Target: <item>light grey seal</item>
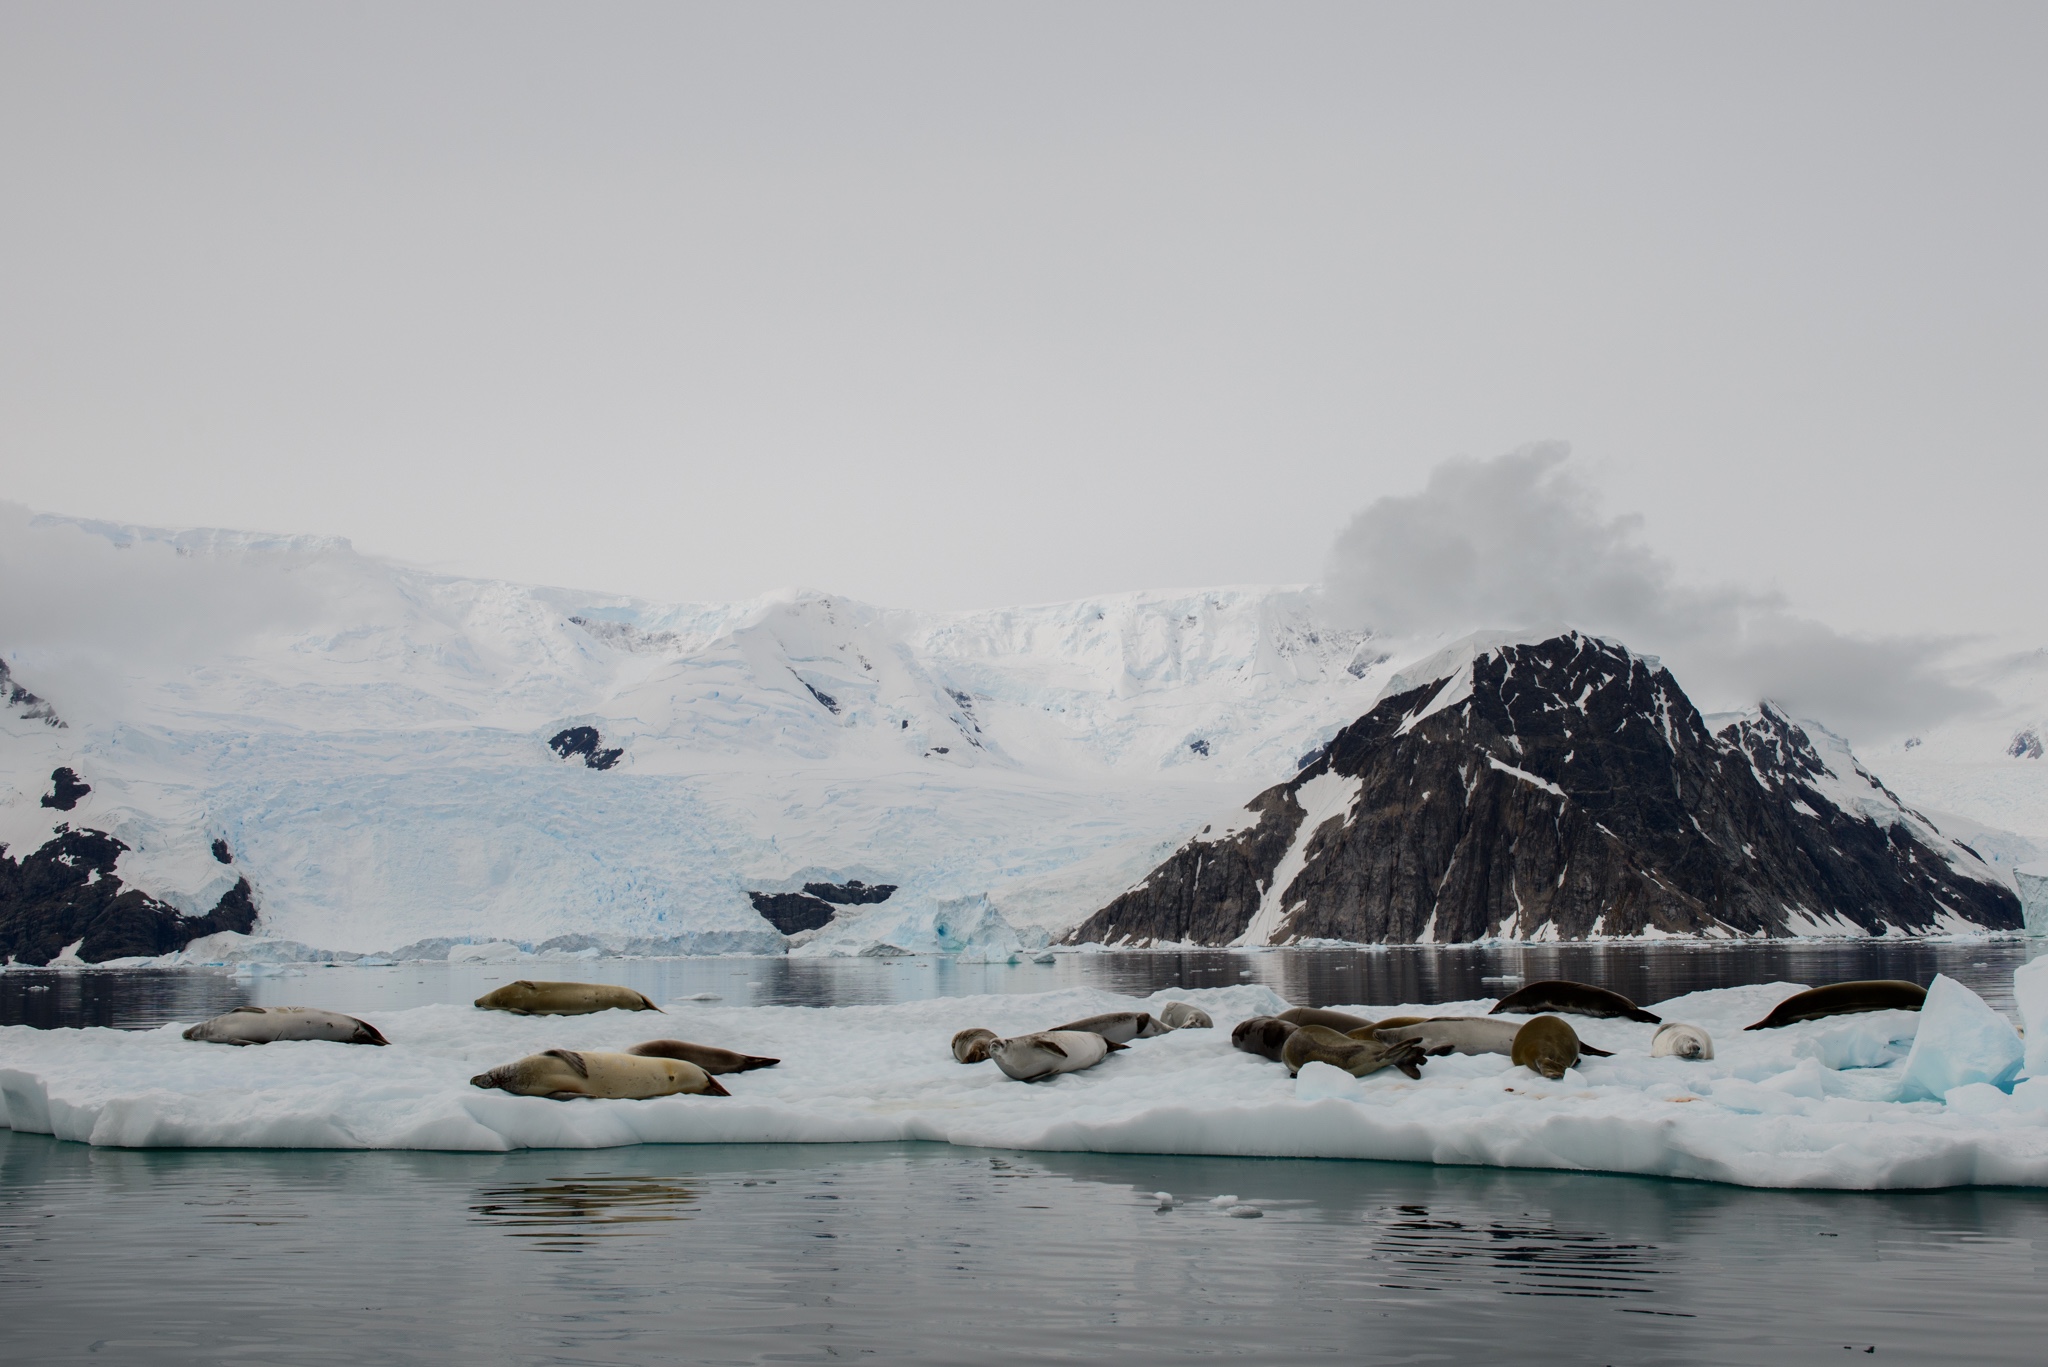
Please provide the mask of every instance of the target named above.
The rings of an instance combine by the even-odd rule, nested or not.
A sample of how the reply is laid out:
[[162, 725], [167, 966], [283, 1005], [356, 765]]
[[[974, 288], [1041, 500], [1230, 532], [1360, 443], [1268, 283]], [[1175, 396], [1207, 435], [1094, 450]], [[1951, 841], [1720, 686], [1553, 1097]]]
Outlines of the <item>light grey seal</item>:
[[1298, 1026], [1315, 1025], [1334, 1030], [1341, 1034], [1354, 1030], [1375, 1026], [1375, 1022], [1343, 1012], [1319, 1008], [1294, 1007], [1279, 1013], [1276, 1018]]
[[1248, 1019], [1235, 1026], [1232, 1033], [1233, 1048], [1275, 1061], [1281, 1061], [1281, 1053], [1287, 1038], [1299, 1028], [1293, 1022], [1274, 1017], [1261, 1016]]
[[471, 1078], [471, 1085], [484, 1089], [500, 1089], [520, 1095], [568, 1099], [583, 1097], [601, 1098], [646, 1099], [679, 1094], [726, 1096], [731, 1094], [701, 1067], [686, 1061], [618, 1053], [555, 1049], [532, 1055]]
[[960, 1031], [953, 1038], [951, 1044], [952, 1051], [957, 1061], [963, 1064], [973, 1064], [988, 1061], [990, 1057], [989, 1046], [999, 1038], [993, 1031], [985, 1028], [972, 1028]]
[[1777, 1028], [1799, 1022], [1841, 1015], [1892, 1009], [1919, 1011], [1924, 1003], [1926, 990], [1915, 983], [1899, 980], [1861, 980], [1833, 984], [1801, 992], [1781, 1002], [1763, 1019], [1745, 1028], [1749, 1030]]
[[1213, 1028], [1214, 1022], [1207, 1013], [1188, 1003], [1173, 1001], [1165, 1004], [1157, 1013], [1159, 1021], [1170, 1029], [1199, 1028]]
[[242, 1006], [193, 1026], [182, 1032], [185, 1040], [240, 1045], [254, 1045], [274, 1042], [312, 1040], [382, 1046], [389, 1043], [376, 1028], [354, 1017], [315, 1008]]
[[747, 1055], [722, 1048], [669, 1039], [659, 1039], [636, 1044], [625, 1050], [627, 1054], [644, 1057], [676, 1059], [694, 1064], [710, 1074], [728, 1074], [775, 1066], [781, 1061], [776, 1058]]
[[660, 1008], [639, 992], [618, 985], [518, 980], [490, 992], [475, 1000], [475, 1007], [526, 1015], [568, 1015], [587, 1014], [613, 1009], [660, 1012]]
[[1530, 984], [1500, 999], [1489, 1014], [1516, 1014], [1559, 1013], [1601, 1018], [1624, 1018], [1653, 1024], [1661, 1022], [1661, 1018], [1639, 1007], [1625, 996], [1599, 987], [1562, 980], [1547, 980]]
[[1652, 1038], [1651, 1057], [1676, 1057], [1689, 1060], [1712, 1060], [1715, 1056], [1712, 1041], [1706, 1030], [1694, 1025], [1668, 1021], [1660, 1026]]
[[1069, 1030], [1040, 1032], [992, 1041], [989, 1046], [989, 1055], [1007, 1076], [1019, 1081], [1032, 1082], [1091, 1067], [1100, 1062], [1110, 1053], [1126, 1048], [1092, 1031]]
[[1136, 1038], [1150, 1038], [1169, 1033], [1170, 1028], [1162, 1024], [1148, 1013], [1134, 1012], [1121, 1012], [1104, 1014], [1052, 1027], [1046, 1033], [1073, 1031], [1084, 1031], [1097, 1034], [1114, 1043], [1125, 1044]]
[[[1490, 1017], [1440, 1017], [1400, 1026], [1383, 1026], [1372, 1033], [1382, 1041], [1410, 1039], [1419, 1043], [1427, 1056], [1496, 1054], [1512, 1056], [1513, 1043], [1523, 1026], [1519, 1024]], [[1609, 1052], [1582, 1043], [1581, 1052], [1590, 1055], [1609, 1056]]]
[[1540, 1015], [1529, 1021], [1520, 1028], [1513, 1042], [1511, 1055], [1512, 1063], [1528, 1067], [1547, 1079], [1558, 1080], [1577, 1063], [1581, 1050], [1577, 1035], [1568, 1023], [1555, 1015]]
[[1391, 1065], [1412, 1078], [1419, 1078], [1424, 1055], [1420, 1044], [1406, 1040], [1388, 1041], [1356, 1039], [1326, 1027], [1311, 1024], [1299, 1027], [1288, 1036], [1281, 1050], [1281, 1060], [1292, 1076], [1310, 1061], [1332, 1064], [1357, 1077], [1364, 1077]]

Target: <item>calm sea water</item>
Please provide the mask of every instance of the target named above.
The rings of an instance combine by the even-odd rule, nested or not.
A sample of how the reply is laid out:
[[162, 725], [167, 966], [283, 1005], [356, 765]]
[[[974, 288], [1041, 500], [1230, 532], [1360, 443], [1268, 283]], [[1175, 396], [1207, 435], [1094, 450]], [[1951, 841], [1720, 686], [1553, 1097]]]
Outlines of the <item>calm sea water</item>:
[[[0, 1131], [0, 1357], [9, 1362], [266, 1363], [755, 1364], [859, 1360], [986, 1364], [1058, 1361], [1658, 1364], [2040, 1362], [2048, 1331], [2048, 1192], [1991, 1190], [1898, 1194], [1783, 1193], [1621, 1177], [1372, 1163], [1025, 1153], [930, 1146], [665, 1146], [505, 1155], [100, 1149]], [[0, 973], [0, 1022], [145, 1027], [254, 1001], [375, 1009], [468, 998], [522, 973], [628, 982], [661, 1001], [713, 991], [729, 1003], [838, 1004], [1091, 983], [1129, 992], [1255, 979], [1304, 1004], [1448, 1000], [1499, 994], [1508, 974], [1599, 981], [1646, 1002], [1708, 985], [1949, 973], [2008, 1006], [2011, 970], [2041, 947], [2006, 942], [1891, 946], [1587, 947], [1071, 956], [1044, 967], [752, 960], [308, 970], [303, 977], [138, 972]], [[1232, 1218], [1208, 1202], [1227, 1193], [1262, 1207], [1263, 1219]], [[1160, 1189], [1181, 1199], [1165, 1214], [1143, 1195]]]

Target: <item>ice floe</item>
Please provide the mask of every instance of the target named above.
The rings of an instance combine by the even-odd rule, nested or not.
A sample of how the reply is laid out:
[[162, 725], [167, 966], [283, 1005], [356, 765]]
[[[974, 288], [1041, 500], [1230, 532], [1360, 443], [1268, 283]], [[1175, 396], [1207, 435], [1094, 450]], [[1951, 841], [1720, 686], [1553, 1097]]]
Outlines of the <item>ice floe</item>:
[[[1768, 1187], [1879, 1189], [1981, 1184], [2048, 1186], [2048, 1077], [2002, 1087], [1989, 1044], [2006, 1048], [1965, 998], [1931, 993], [1928, 1014], [1878, 1012], [1744, 1032], [1800, 984], [1780, 983], [1694, 993], [1654, 1007], [1661, 1016], [1704, 1026], [1717, 1042], [1712, 1062], [1649, 1057], [1652, 1024], [1575, 1019], [1583, 1039], [1614, 1051], [1549, 1082], [1497, 1055], [1431, 1059], [1420, 1082], [1389, 1072], [1360, 1079], [1313, 1065], [1291, 1080], [1279, 1065], [1230, 1049], [1229, 1024], [1285, 1006], [1269, 989], [1251, 985], [1163, 992], [1138, 1001], [1097, 989], [933, 999], [884, 1006], [739, 1008], [691, 1001], [664, 1002], [667, 1013], [530, 1019], [450, 1004], [362, 1014], [392, 1042], [381, 1050], [312, 1041], [236, 1049], [181, 1040], [182, 1021], [153, 1031], [0, 1029], [0, 1098], [8, 1126], [98, 1145], [495, 1150], [650, 1143], [928, 1140], [1022, 1149], [1374, 1159], [1662, 1175]], [[473, 1074], [545, 1048], [615, 1049], [659, 1035], [780, 1057], [781, 1066], [726, 1078], [733, 1096], [562, 1102], [482, 1091], [468, 1085]], [[1093, 1069], [1028, 1086], [953, 1059], [948, 1040], [967, 1025], [1013, 1034], [1112, 1009], [1157, 1009], [1173, 998], [1200, 1004], [1219, 1024], [1134, 1042]], [[1492, 1002], [1350, 1005], [1362, 1014], [1485, 1012]], [[1947, 1081], [1946, 1101], [1900, 1096]], [[1934, 1044], [1959, 1051], [1941, 1070], [1932, 1065]]]

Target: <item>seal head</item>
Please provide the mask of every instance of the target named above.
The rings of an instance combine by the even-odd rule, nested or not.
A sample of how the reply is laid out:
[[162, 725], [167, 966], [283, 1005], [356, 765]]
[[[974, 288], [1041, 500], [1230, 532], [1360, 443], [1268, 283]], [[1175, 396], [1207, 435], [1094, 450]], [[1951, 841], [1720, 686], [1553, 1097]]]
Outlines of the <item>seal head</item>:
[[1167, 1003], [1158, 1012], [1158, 1019], [1169, 1029], [1202, 1028], [1213, 1028], [1214, 1022], [1207, 1013], [1188, 1003], [1175, 1001]]
[[1713, 1059], [1715, 1055], [1711, 1038], [1705, 1030], [1695, 1025], [1667, 1021], [1660, 1026], [1652, 1038], [1651, 1057], [1674, 1057], [1696, 1061]]
[[1275, 1061], [1281, 1061], [1281, 1051], [1287, 1039], [1298, 1027], [1292, 1022], [1273, 1017], [1252, 1017], [1233, 1027], [1232, 1044], [1234, 1048]]
[[989, 1046], [999, 1038], [993, 1031], [979, 1027], [961, 1030], [951, 1040], [952, 1051], [957, 1061], [963, 1064], [973, 1064], [987, 1061], [991, 1058]]

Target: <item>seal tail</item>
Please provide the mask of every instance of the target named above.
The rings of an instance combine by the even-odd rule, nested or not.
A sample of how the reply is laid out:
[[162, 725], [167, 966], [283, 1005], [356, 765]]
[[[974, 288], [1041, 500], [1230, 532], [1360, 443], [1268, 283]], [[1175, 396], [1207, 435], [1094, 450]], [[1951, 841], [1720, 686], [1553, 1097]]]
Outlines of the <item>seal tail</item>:
[[1646, 1023], [1662, 1024], [1662, 1018], [1655, 1014], [1639, 1008], [1634, 1008], [1626, 1018]]
[[730, 1091], [722, 1086], [716, 1077], [707, 1076], [706, 1086], [700, 1094], [705, 1095], [726, 1097], [731, 1095]]
[[386, 1046], [390, 1043], [375, 1027], [366, 1022], [356, 1020], [357, 1029], [350, 1042], [354, 1044]]
[[1585, 1055], [1600, 1057], [1613, 1057], [1613, 1052], [1590, 1045], [1582, 1040], [1579, 1046], [1580, 1052]]
[[779, 1058], [774, 1058], [755, 1056], [744, 1056], [744, 1061], [738, 1071], [748, 1071], [776, 1066], [780, 1062]]

